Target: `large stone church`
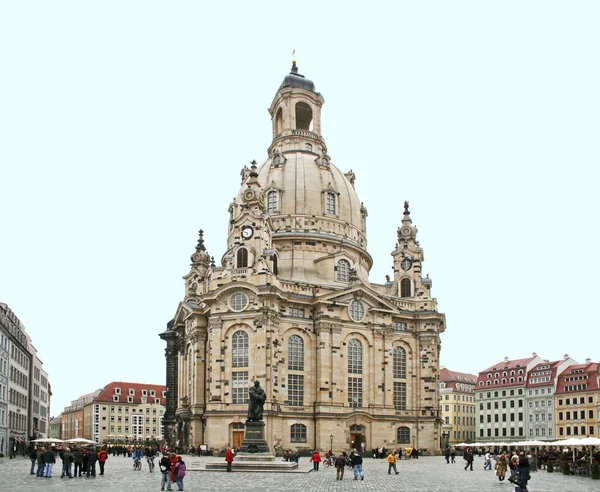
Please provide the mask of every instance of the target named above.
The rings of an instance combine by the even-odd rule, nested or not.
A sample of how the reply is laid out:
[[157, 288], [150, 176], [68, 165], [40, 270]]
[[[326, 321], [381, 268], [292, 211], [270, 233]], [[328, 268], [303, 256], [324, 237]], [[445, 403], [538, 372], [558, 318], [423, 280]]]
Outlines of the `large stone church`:
[[321, 111], [325, 100], [311, 81], [300, 74], [295, 63], [277, 91], [269, 109], [272, 121], [272, 138], [265, 163], [242, 169], [242, 185], [230, 205], [227, 249], [218, 263], [206, 252], [202, 232], [191, 259], [191, 269], [185, 277], [185, 296], [161, 337], [166, 343], [167, 401], [163, 424], [167, 443], [184, 447], [206, 444], [209, 450], [243, 444], [249, 388], [257, 379], [268, 395], [264, 407], [265, 437], [271, 449], [335, 449], [413, 446], [439, 452], [442, 423], [439, 410], [439, 376], [440, 334], [445, 328], [445, 318], [431, 294], [431, 279], [422, 277], [423, 252], [406, 202], [396, 233], [390, 229], [390, 243], [397, 242], [391, 254], [394, 275], [383, 284], [370, 283], [368, 274], [374, 262], [367, 249], [367, 210], [356, 194], [354, 172], [340, 172], [330, 155], [321, 131]]

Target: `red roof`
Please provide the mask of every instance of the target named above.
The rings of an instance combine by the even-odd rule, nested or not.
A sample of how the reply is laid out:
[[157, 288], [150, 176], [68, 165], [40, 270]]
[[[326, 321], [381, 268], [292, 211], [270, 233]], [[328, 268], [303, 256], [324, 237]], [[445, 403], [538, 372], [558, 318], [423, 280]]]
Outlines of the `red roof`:
[[450, 384], [452, 383], [458, 382], [462, 383], [475, 385], [477, 381], [477, 376], [471, 374], [452, 371], [446, 368], [440, 369], [440, 381], [446, 383], [446, 387], [454, 387]]
[[[566, 394], [581, 393], [599, 390], [598, 377], [599, 363], [586, 363], [584, 364], [576, 364], [568, 367], [557, 377], [557, 388], [555, 394]], [[582, 386], [585, 385], [585, 389], [570, 389], [568, 392], [565, 388], [568, 386], [573, 387]], [[580, 377], [582, 379], [575, 379]]]
[[[479, 373], [477, 383], [479, 388], [479, 383], [483, 382], [485, 387], [505, 387], [525, 385], [527, 374], [527, 366], [538, 356], [534, 354], [534, 357], [524, 358], [526, 359], [506, 360], [506, 359], [490, 367]], [[510, 371], [514, 371], [516, 374], [510, 374]], [[510, 381], [511, 377], [515, 380], [511, 383]], [[524, 371], [519, 375], [519, 370]], [[486, 381], [491, 381], [489, 386]], [[506, 371], [506, 375], [502, 374]], [[497, 372], [499, 376], [495, 376]], [[491, 378], [487, 376], [491, 374]], [[522, 381], [518, 381], [520, 377]], [[498, 383], [494, 383], [497, 379]], [[503, 378], [506, 382], [503, 383]]]
[[166, 399], [163, 394], [166, 390], [166, 385], [159, 385], [139, 383], [121, 382], [111, 382], [105, 387], [95, 401], [129, 404], [142, 404], [142, 398], [146, 398], [146, 403], [153, 405], [158, 397], [162, 406], [166, 405]]
[[[526, 387], [531, 388], [553, 385], [557, 375], [558, 365], [564, 362], [564, 360], [558, 360], [560, 361], [544, 362], [538, 364], [531, 369], [527, 375]], [[535, 382], [530, 382], [535, 378], [544, 379], [549, 376], [549, 381]], [[550, 372], [550, 375], [545, 373]]]

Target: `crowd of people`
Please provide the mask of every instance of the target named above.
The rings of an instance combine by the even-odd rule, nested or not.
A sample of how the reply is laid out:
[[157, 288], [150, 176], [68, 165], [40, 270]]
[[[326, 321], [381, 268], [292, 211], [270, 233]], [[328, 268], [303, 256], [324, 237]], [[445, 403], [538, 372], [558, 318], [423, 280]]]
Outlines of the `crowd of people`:
[[101, 449], [97, 451], [93, 448], [85, 448], [62, 446], [56, 447], [53, 443], [47, 447], [41, 446], [42, 447], [33, 446], [29, 453], [31, 464], [30, 474], [38, 477], [51, 478], [58, 459], [61, 459], [61, 478], [72, 478], [84, 476], [96, 478], [96, 464], [99, 464], [100, 475], [104, 475], [105, 465], [109, 455], [105, 449]]

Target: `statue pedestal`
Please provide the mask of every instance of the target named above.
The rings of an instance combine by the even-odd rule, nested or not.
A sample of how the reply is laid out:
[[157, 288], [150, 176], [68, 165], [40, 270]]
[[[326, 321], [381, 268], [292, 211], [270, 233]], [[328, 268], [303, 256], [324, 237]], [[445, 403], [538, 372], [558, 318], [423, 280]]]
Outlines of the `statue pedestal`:
[[[259, 472], [298, 472], [298, 463], [294, 462], [283, 462], [280, 457], [279, 462], [270, 450], [265, 438], [264, 427], [265, 425], [263, 421], [246, 421], [245, 426], [245, 439], [239, 451], [236, 455], [232, 467], [232, 471]], [[220, 463], [206, 463], [206, 470], [213, 470], [226, 471], [226, 463], [222, 462]]]
[[245, 426], [245, 438], [239, 451], [238, 455], [245, 456], [246, 454], [265, 453], [270, 454], [270, 450], [264, 436], [264, 421], [246, 421]]

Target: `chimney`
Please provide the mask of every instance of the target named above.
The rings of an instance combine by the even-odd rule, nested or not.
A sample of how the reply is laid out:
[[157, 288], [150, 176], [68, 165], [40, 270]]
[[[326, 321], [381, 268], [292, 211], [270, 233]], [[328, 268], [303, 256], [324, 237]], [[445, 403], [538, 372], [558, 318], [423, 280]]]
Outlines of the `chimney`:
[[565, 354], [564, 357], [565, 360], [569, 358], [569, 355], [567, 354]]
[[533, 358], [536, 358], [537, 357], [537, 353], [533, 352], [532, 355]]
[[590, 358], [586, 358], [585, 360], [586, 364], [590, 364], [591, 363], [591, 359]]
[[507, 358], [506, 356], [504, 359], [505, 362], [508, 362], [509, 360], [508, 356]]

